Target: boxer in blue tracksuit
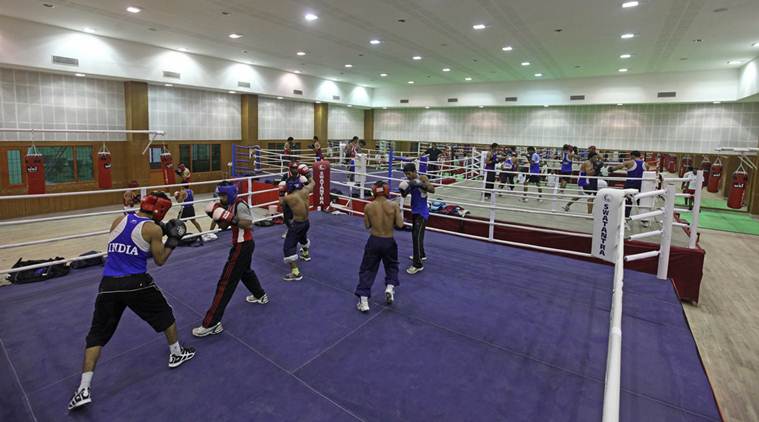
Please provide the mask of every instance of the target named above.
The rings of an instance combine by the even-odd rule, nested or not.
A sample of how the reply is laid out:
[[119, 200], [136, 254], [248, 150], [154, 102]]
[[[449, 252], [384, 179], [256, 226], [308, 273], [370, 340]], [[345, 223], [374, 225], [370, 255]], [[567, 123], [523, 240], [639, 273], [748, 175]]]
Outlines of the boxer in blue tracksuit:
[[413, 257], [411, 257], [413, 264], [405, 271], [409, 274], [416, 274], [424, 269], [423, 262], [428, 259], [424, 250], [424, 237], [426, 225], [429, 215], [429, 211], [427, 201], [427, 193], [435, 193], [435, 188], [424, 175], [419, 176], [414, 163], [408, 163], [404, 165], [403, 170], [408, 180], [400, 182], [399, 187], [399, 191], [404, 198], [409, 195], [411, 196]]
[[[126, 308], [130, 309], [153, 328], [157, 332], [163, 332], [168, 340], [170, 352], [168, 366], [173, 369], [196, 355], [193, 348], [179, 346], [173, 310], [147, 271], [147, 261], [151, 256], [157, 265], [162, 266], [187, 230], [180, 220], [172, 220], [165, 224], [160, 222], [173, 203], [164, 192], [154, 192], [141, 199], [140, 209], [137, 213], [120, 216], [112, 223], [107, 247], [108, 255], [97, 295], [91, 326], [86, 338], [86, 347], [80, 384], [68, 405], [69, 411], [91, 403], [91, 380], [102, 349], [111, 339]], [[166, 242], [162, 241], [164, 235], [168, 236]]]
[[[642, 180], [644, 169], [644, 162], [641, 158], [641, 153], [638, 151], [631, 151], [631, 160], [627, 160], [618, 165], [609, 167], [610, 171], [613, 171], [624, 168], [627, 172], [627, 178], [624, 184], [624, 189], [635, 189], [640, 191], [642, 186]], [[629, 195], [626, 199], [625, 217], [629, 219], [632, 209], [633, 203], [632, 199]]]

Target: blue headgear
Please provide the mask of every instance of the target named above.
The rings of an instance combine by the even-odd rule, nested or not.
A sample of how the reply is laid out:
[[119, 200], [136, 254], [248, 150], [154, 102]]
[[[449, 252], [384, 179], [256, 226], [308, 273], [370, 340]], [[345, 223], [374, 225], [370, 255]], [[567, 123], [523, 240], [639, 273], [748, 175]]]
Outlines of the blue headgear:
[[227, 203], [232, 204], [235, 200], [238, 193], [237, 188], [234, 184], [220, 184], [216, 186], [216, 191], [219, 195], [224, 194], [227, 198]]

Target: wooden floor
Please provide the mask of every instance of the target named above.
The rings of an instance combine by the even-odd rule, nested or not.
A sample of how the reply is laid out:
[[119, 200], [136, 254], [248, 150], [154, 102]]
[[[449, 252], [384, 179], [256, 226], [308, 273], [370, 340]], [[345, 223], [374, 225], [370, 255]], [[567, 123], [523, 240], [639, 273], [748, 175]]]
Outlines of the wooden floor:
[[[706, 251], [706, 262], [700, 302], [697, 306], [685, 304], [684, 308], [723, 414], [728, 421], [759, 421], [759, 323], [759, 237], [707, 230], [702, 230], [701, 245]], [[116, 215], [102, 216], [61, 221], [0, 227], [0, 245], [107, 229]], [[0, 268], [8, 268], [22, 255], [26, 260], [62, 256], [68, 257], [92, 250], [104, 251], [106, 235], [4, 250], [0, 250]], [[528, 224], [563, 226], [564, 218], [530, 215], [515, 217], [516, 213], [504, 212], [506, 218], [515, 221], [525, 218]], [[199, 203], [196, 208], [203, 229], [207, 229], [210, 223], [203, 212], [203, 207]], [[109, 207], [68, 213], [73, 214], [108, 210]], [[583, 212], [583, 204], [574, 204], [576, 213]], [[513, 199], [499, 198], [499, 203], [510, 203]], [[550, 209], [551, 204], [548, 200], [539, 206]], [[179, 208], [174, 208], [169, 215], [174, 218]], [[187, 225], [190, 232], [197, 231], [192, 225]], [[532, 206], [538, 205], [535, 201], [529, 201]], [[4, 292], [0, 286], [0, 296]]]

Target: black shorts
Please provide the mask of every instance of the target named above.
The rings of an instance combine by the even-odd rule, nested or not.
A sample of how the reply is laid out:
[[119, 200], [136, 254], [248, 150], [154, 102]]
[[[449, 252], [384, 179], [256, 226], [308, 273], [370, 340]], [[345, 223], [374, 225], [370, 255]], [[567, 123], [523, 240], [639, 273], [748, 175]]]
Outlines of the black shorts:
[[571, 176], [572, 172], [570, 171], [561, 171], [560, 174], [561, 175], [559, 179], [560, 182], [564, 182], [569, 183], [571, 182], [571, 178], [567, 176]]
[[180, 212], [179, 217], [180, 219], [187, 218], [191, 218], [196, 216], [194, 207], [190, 206], [186, 207], [183, 207]]
[[526, 183], [533, 183], [539, 185], [540, 185], [541, 180], [541, 176], [539, 175], [529, 175], [526, 181]]
[[297, 250], [298, 243], [307, 249], [310, 245], [307, 235], [310, 226], [310, 222], [307, 220], [303, 222], [293, 221], [289, 227], [285, 238], [283, 250], [284, 258], [285, 262], [294, 262], [298, 260]]
[[175, 321], [172, 309], [150, 275], [146, 273], [122, 277], [103, 277], [100, 284], [91, 326], [86, 339], [86, 347], [102, 346], [106, 345], [113, 335], [124, 311], [127, 307], [150, 325], [157, 332], [162, 332], [169, 328]]

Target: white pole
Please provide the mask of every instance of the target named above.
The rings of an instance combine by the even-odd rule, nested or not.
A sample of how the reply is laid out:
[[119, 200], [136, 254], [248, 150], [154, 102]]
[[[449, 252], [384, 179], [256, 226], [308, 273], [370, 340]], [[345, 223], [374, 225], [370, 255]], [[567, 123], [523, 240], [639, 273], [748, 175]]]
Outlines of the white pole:
[[252, 205], [252, 194], [253, 188], [252, 184], [253, 182], [253, 178], [248, 176], [247, 181], [247, 201], [249, 205]]
[[492, 241], [494, 238], [494, 231], [496, 212], [495, 208], [496, 204], [496, 195], [493, 193], [491, 193], [490, 202], [491, 202], [490, 213], [489, 228], [488, 239]]
[[626, 201], [622, 201], [620, 205], [618, 226], [618, 243], [617, 254], [614, 269], [614, 274], [608, 344], [602, 422], [619, 422], [621, 378], [622, 307], [624, 263], [625, 212]]
[[668, 184], [665, 189], [666, 190], [662, 229], [663, 233], [660, 242], [660, 250], [657, 273], [657, 278], [663, 280], [667, 279], [671, 240], [674, 215], [675, 193], [675, 188], [673, 184]]
[[698, 170], [696, 180], [696, 188], [693, 194], [693, 207], [690, 227], [689, 248], [695, 250], [698, 236], [697, 233], [699, 223], [703, 181], [704, 179], [704, 174], [703, 170]]
[[559, 178], [557, 178], [553, 181], [555, 182], [553, 188], [553, 197], [552, 201], [551, 210], [555, 212], [557, 211], [556, 207], [557, 201], [557, 197], [560, 183]]

